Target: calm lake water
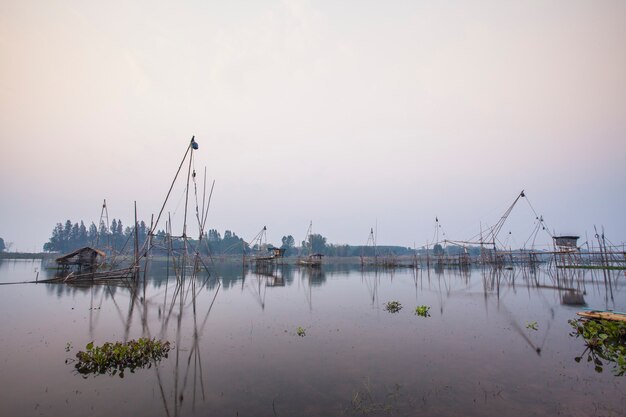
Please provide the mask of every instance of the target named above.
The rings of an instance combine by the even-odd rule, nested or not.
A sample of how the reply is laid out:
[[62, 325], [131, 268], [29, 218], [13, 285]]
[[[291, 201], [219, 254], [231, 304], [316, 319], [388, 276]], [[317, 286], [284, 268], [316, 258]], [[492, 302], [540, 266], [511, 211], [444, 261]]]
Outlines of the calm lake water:
[[[580, 290], [588, 307], [626, 311], [625, 272], [613, 271], [607, 280], [601, 271], [558, 274], [520, 269], [503, 271], [415, 270], [376, 271], [344, 266], [324, 266], [322, 271], [284, 267], [267, 276], [237, 267], [215, 267], [211, 277], [189, 280], [178, 286], [173, 275], [168, 278], [165, 269], [154, 264], [144, 288], [142, 284], [133, 298], [130, 288], [99, 286], [80, 287], [58, 284], [0, 285], [0, 337], [1, 365], [0, 416], [327, 416], [355, 415], [502, 416], [618, 416], [626, 414], [626, 377], [615, 377], [609, 364], [598, 374], [591, 363], [574, 361], [584, 350], [583, 340], [572, 337], [569, 322], [582, 307], [567, 305], [572, 293], [555, 288], [559, 285]], [[155, 367], [126, 373], [124, 378], [106, 375], [84, 377], [76, 373], [71, 359], [90, 342], [101, 343], [128, 340], [144, 336], [170, 340], [174, 349]], [[39, 261], [0, 261], [0, 283], [34, 280], [41, 266]], [[404, 308], [394, 315], [384, 310], [385, 302], [397, 299]], [[430, 318], [414, 315], [417, 305], [430, 305]], [[305, 328], [306, 336], [298, 336], [297, 327]], [[536, 321], [537, 331], [526, 327]]]

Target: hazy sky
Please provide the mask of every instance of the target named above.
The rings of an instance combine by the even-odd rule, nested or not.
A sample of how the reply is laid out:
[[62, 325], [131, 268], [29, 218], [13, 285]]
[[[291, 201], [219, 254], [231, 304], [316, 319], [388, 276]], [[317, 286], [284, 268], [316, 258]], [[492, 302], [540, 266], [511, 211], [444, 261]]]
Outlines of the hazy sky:
[[[200, 144], [194, 165], [201, 179], [204, 169], [216, 185], [208, 225], [221, 231], [228, 227], [248, 241], [266, 224], [269, 240], [277, 244], [286, 233], [302, 241], [309, 223], [332, 243], [365, 244], [370, 228], [377, 224], [379, 244], [421, 245], [432, 239], [437, 215], [448, 239], [469, 239], [483, 225], [495, 223], [521, 190], [557, 234], [591, 234], [594, 225], [603, 225], [613, 243], [626, 241], [626, 1], [612, 1], [297, 1], [110, 1], [0, 0], [0, 236], [22, 251], [40, 250], [57, 221], [99, 221], [102, 199], [107, 199], [110, 218], [121, 218], [126, 226], [132, 221], [134, 200], [143, 219], [158, 211], [192, 134]], [[512, 246], [521, 246], [533, 230], [535, 218], [526, 201], [521, 201], [503, 230]], [[182, 188], [176, 188], [168, 211], [180, 222]]]

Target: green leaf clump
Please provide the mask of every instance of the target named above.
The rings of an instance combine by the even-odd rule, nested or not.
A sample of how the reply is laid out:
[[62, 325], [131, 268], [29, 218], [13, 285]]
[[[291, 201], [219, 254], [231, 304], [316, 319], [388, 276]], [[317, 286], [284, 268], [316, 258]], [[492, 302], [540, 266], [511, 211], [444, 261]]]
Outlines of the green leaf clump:
[[91, 374], [105, 374], [114, 375], [118, 373], [122, 379], [127, 368], [132, 374], [135, 369], [149, 367], [163, 358], [167, 358], [170, 347], [170, 342], [145, 338], [141, 338], [124, 343], [118, 342], [113, 343], [109, 342], [105, 343], [101, 346], [94, 346], [93, 342], [86, 344], [86, 351], [80, 351], [76, 354], [77, 360], [75, 367], [78, 372], [85, 377]]
[[396, 301], [390, 301], [385, 304], [385, 310], [391, 313], [395, 313], [399, 312], [402, 308], [402, 306], [400, 302]]
[[430, 310], [430, 306], [424, 305], [420, 305], [422, 306], [417, 306], [415, 310], [415, 314], [422, 317], [430, 317], [429, 310]]
[[602, 372], [605, 365], [611, 363], [613, 364], [613, 371], [616, 376], [623, 376], [626, 372], [626, 322], [606, 320], [595, 320], [579, 319], [567, 321], [575, 330], [569, 335], [576, 338], [582, 337], [585, 342], [586, 347], [582, 354], [574, 359], [576, 362], [580, 362], [583, 356], [587, 353], [587, 362], [593, 362], [596, 372]]
[[538, 329], [538, 323], [535, 321], [527, 323], [526, 324], [526, 328], [528, 329], [537, 331]]
[[302, 327], [299, 326], [297, 329], [297, 335], [301, 337], [307, 336], [306, 335], [306, 330]]

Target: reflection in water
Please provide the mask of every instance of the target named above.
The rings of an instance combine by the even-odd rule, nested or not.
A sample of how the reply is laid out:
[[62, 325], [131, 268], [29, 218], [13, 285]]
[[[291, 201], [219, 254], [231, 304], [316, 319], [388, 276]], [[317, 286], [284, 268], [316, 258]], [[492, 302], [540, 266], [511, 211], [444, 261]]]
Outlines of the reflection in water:
[[[265, 308], [265, 298], [268, 280], [269, 278], [266, 276], [255, 274], [253, 278], [248, 280], [248, 282], [246, 286], [252, 294], [254, 299], [258, 302], [262, 310], [266, 309]], [[272, 277], [272, 282], [274, 281], [274, 277]]]
[[301, 268], [302, 275], [308, 280], [310, 286], [323, 286], [326, 282], [326, 275], [321, 268]]
[[[57, 296], [66, 295], [75, 296], [79, 293], [89, 293], [90, 300], [89, 315], [89, 337], [94, 338], [104, 302], [110, 300], [114, 306], [123, 328], [123, 341], [127, 342], [135, 324], [139, 321], [142, 336], [149, 339], [155, 338], [167, 340], [174, 335], [173, 376], [164, 377], [162, 366], [155, 366], [154, 370], [164, 410], [166, 416], [179, 416], [185, 399], [191, 394], [191, 410], [195, 409], [198, 399], [206, 400], [200, 346], [202, 335], [221, 287], [221, 280], [198, 274], [199, 269], [187, 270], [180, 265], [173, 264], [171, 270], [168, 263], [165, 268], [159, 267], [152, 269], [154, 278], [149, 281], [137, 282], [130, 286], [94, 285], [90, 286], [50, 285], [48, 290], [55, 292]], [[209, 293], [213, 293], [209, 304], [198, 305], [198, 298]], [[119, 298], [128, 298], [126, 308], [120, 303]], [[191, 330], [184, 329], [191, 323]], [[188, 335], [182, 332], [190, 332], [190, 344]], [[156, 309], [156, 319], [153, 313]]]
[[282, 264], [259, 263], [250, 270], [244, 272], [244, 278], [242, 278], [242, 290], [246, 287], [263, 311], [265, 308], [266, 291], [268, 287], [284, 287], [293, 283], [294, 271], [292, 267]]
[[379, 304], [378, 297], [378, 291], [379, 277], [378, 270], [368, 271], [362, 268], [361, 271], [361, 281], [367, 288], [372, 307], [373, 307]]
[[0, 258], [0, 286], [7, 285], [12, 285], [30, 283], [36, 282], [50, 278], [52, 275], [50, 270], [46, 269], [44, 263], [39, 259], [8, 259]]
[[586, 304], [583, 293], [578, 290], [567, 290], [562, 297], [562, 304], [566, 305], [575, 306], [585, 306]]
[[375, 392], [369, 379], [367, 379], [360, 387], [353, 392], [350, 404], [342, 410], [342, 415], [353, 416], [360, 416], [369, 415], [373, 416], [382, 415], [410, 415], [419, 412], [419, 406], [415, 399], [405, 395], [403, 387], [399, 384], [395, 384], [391, 387], [384, 387], [381, 393]]
[[[5, 405], [10, 392], [20, 403], [33, 404], [29, 382], [20, 382], [16, 375], [40, 375], [37, 383], [81, 392], [81, 402], [73, 402], [74, 411], [64, 408], [66, 394], [35, 399], [45, 402], [51, 414], [84, 415], [90, 412], [79, 405], [99, 402], [106, 412], [141, 416], [242, 415], [354, 415], [389, 407], [397, 415], [412, 414], [447, 415], [573, 415], [608, 414], [626, 400], [626, 386], [608, 373], [600, 374], [572, 363], [583, 347], [570, 338], [568, 321], [578, 310], [565, 300], [577, 293], [593, 308], [626, 310], [623, 276], [613, 271], [606, 275], [593, 271], [559, 271], [558, 275], [539, 269], [401, 269], [390, 271], [371, 268], [326, 265], [320, 270], [282, 266], [271, 269], [243, 269], [239, 266], [216, 265], [211, 276], [187, 270], [183, 279], [182, 267], [152, 262], [146, 281], [130, 287], [101, 286], [37, 285], [22, 288], [55, 303], [39, 302], [36, 317], [7, 298], [0, 300], [17, 311], [10, 318], [17, 328], [32, 329], [32, 321], [49, 316], [50, 325], [37, 327], [38, 339], [50, 340], [58, 329], [64, 329], [57, 351], [69, 341], [98, 341], [150, 337], [173, 342], [170, 356], [152, 369], [125, 376], [126, 386], [116, 378], [63, 378], [67, 369], [58, 369], [56, 359], [30, 364], [20, 346], [13, 348], [5, 338], [3, 347], [7, 357], [3, 381], [15, 381], [0, 398]], [[382, 301], [394, 299], [407, 307], [396, 315], [382, 314]], [[428, 321], [415, 316], [415, 306], [431, 306]], [[3, 415], [31, 415], [15, 406]], [[300, 338], [293, 332], [300, 326], [308, 331]], [[592, 405], [597, 397], [605, 398], [602, 404]], [[136, 402], [144, 408], [127, 409]], [[526, 324], [536, 322], [536, 331]]]
[[[202, 400], [206, 400], [202, 367], [202, 358], [200, 354], [200, 343], [203, 332], [222, 284], [218, 280], [211, 303], [202, 310], [197, 304], [197, 299], [201, 292], [208, 290], [209, 276], [202, 281], [193, 276], [191, 278], [177, 277], [170, 299], [168, 300], [167, 295], [169, 288], [169, 276], [166, 282], [163, 301], [158, 308], [160, 322], [159, 337], [164, 338], [168, 334], [170, 319], [175, 318], [175, 345], [176, 345], [173, 389], [167, 390], [163, 387], [166, 385], [159, 367], [155, 367], [158, 384], [166, 415], [178, 416], [184, 400], [189, 383], [190, 372], [192, 381], [191, 386], [192, 399], [191, 408], [195, 410], [197, 397], [200, 393]], [[192, 334], [191, 348], [185, 349], [182, 336], [184, 317], [191, 308]], [[150, 337], [151, 331], [147, 317], [148, 308], [150, 304], [149, 300], [143, 300], [141, 306], [144, 312], [142, 316], [143, 333]], [[181, 355], [184, 350], [189, 350], [186, 361], [181, 362]], [[165, 392], [173, 392], [172, 397], [167, 396]], [[200, 320], [197, 318], [200, 313]]]

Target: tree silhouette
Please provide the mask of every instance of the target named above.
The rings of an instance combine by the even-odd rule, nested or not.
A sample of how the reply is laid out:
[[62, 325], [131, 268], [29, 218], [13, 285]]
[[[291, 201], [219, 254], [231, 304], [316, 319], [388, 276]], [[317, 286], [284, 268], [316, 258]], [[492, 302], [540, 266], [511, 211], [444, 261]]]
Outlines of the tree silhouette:
[[326, 245], [326, 238], [319, 234], [312, 234], [310, 235], [309, 236], [309, 246], [311, 249], [312, 253], [320, 253], [324, 254], [325, 253]]

